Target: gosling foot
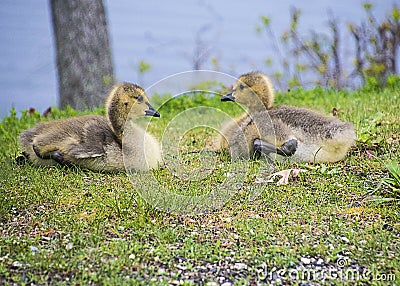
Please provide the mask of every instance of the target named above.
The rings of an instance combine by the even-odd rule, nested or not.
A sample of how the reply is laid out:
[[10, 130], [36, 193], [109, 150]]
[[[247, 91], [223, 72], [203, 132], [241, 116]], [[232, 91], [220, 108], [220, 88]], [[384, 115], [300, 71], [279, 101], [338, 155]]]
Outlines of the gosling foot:
[[59, 164], [63, 166], [70, 166], [71, 164], [67, 161], [64, 158], [63, 154], [60, 152], [55, 150], [55, 151], [48, 152], [43, 154], [41, 154], [39, 148], [35, 145], [33, 143], [32, 147], [35, 153], [39, 158], [47, 160], [47, 159], [51, 159], [55, 161]]
[[292, 139], [287, 141], [278, 149], [277, 154], [284, 156], [291, 156], [295, 153], [297, 149], [298, 143], [296, 139]]
[[253, 144], [256, 158], [259, 158], [265, 155], [269, 155], [271, 153], [275, 153], [282, 156], [291, 156], [296, 152], [298, 143], [296, 139], [292, 139], [287, 141], [279, 148], [276, 147], [276, 146], [266, 142], [260, 139], [255, 139]]
[[254, 151], [254, 156], [257, 160], [258, 159], [264, 156], [266, 156], [268, 159], [269, 157], [267, 156], [271, 153], [277, 153], [278, 150], [277, 150], [276, 146], [275, 146], [264, 141], [260, 139], [255, 139], [253, 143]]

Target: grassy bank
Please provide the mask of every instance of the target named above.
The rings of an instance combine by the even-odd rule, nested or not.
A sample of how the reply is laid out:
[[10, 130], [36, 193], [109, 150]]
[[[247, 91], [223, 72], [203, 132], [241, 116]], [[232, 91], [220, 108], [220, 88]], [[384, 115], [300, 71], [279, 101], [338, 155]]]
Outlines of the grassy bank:
[[[25, 164], [17, 165], [13, 160], [20, 152], [17, 142], [18, 134], [38, 121], [77, 115], [74, 110], [54, 111], [46, 118], [36, 114], [24, 113], [21, 118], [12, 113], [0, 125], [0, 281], [6, 284], [119, 284], [184, 284], [209, 283], [213, 285], [228, 283], [253, 285], [257, 282], [299, 283], [303, 280], [313, 285], [323, 282], [336, 284], [349, 283], [354, 280], [378, 284], [386, 280], [392, 284], [400, 282], [400, 233], [399, 194], [400, 182], [396, 179], [396, 169], [387, 168], [389, 163], [398, 164], [400, 155], [400, 91], [393, 88], [380, 91], [335, 92], [316, 89], [309, 91], [300, 90], [278, 95], [276, 104], [286, 104], [308, 107], [330, 115], [335, 107], [341, 119], [353, 122], [357, 131], [358, 141], [344, 161], [332, 164], [278, 164], [277, 168], [300, 167], [308, 170], [290, 181], [288, 185], [278, 186], [274, 183], [262, 182], [257, 185], [261, 195], [249, 199], [248, 187], [254, 185], [255, 177], [250, 173], [234, 197], [221, 209], [195, 216], [174, 215], [154, 209], [142, 199], [126, 174], [102, 174], [76, 168], [40, 168]], [[197, 106], [214, 106], [232, 115], [240, 114], [241, 110], [230, 103], [222, 103], [217, 99], [198, 95], [193, 98], [184, 97], [173, 101], [159, 110], [162, 116], [152, 130], [157, 134], [182, 110]], [[218, 157], [214, 173], [192, 188], [202, 189], [219, 181], [230, 164], [226, 157]], [[184, 148], [200, 149], [212, 134], [205, 129], [187, 134]], [[174, 190], [175, 180], [163, 169], [154, 174]], [[263, 168], [263, 162], [255, 162], [258, 168]]]

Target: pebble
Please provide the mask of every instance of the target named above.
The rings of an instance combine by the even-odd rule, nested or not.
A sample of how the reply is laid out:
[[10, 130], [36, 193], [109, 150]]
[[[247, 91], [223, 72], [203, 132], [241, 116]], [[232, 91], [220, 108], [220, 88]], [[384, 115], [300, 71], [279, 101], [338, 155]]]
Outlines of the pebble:
[[13, 264], [14, 267], [27, 267], [31, 266], [30, 264], [23, 262], [18, 261], [14, 261]]
[[300, 260], [303, 264], [307, 264], [307, 265], [311, 263], [311, 259], [304, 257], [303, 256]]
[[182, 265], [178, 264], [177, 266], [176, 264], [176, 268], [177, 268], [181, 270], [185, 270], [188, 268], [184, 265]]
[[243, 263], [235, 263], [233, 267], [235, 269], [239, 270], [246, 269], [247, 267], [247, 265]]
[[159, 268], [157, 272], [157, 273], [161, 275], [166, 273], [166, 270], [163, 268]]
[[351, 241], [349, 239], [343, 236], [341, 237], [340, 237], [345, 243], [349, 243]]

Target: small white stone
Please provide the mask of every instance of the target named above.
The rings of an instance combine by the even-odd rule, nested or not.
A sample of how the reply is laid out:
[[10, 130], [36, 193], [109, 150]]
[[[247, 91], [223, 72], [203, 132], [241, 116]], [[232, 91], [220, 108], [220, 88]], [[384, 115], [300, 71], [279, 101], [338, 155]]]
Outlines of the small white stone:
[[299, 260], [304, 264], [310, 264], [311, 260], [311, 259], [304, 257], [303, 257]]
[[181, 270], [185, 270], [188, 268], [184, 265], [182, 265], [178, 264], [177, 266], [176, 264], [176, 268], [177, 268]]
[[13, 267], [22, 267], [23, 265], [24, 264], [18, 261], [14, 261], [13, 263]]
[[341, 238], [345, 243], [349, 243], [351, 241], [349, 239], [344, 236], [341, 237]]
[[71, 250], [73, 248], [73, 244], [74, 243], [70, 242], [66, 245], [66, 250]]
[[13, 264], [14, 267], [27, 267], [31, 266], [30, 264], [23, 262], [18, 261], [14, 261]]
[[247, 265], [243, 263], [235, 263], [234, 265], [234, 269], [240, 270], [248, 268], [247, 267]]

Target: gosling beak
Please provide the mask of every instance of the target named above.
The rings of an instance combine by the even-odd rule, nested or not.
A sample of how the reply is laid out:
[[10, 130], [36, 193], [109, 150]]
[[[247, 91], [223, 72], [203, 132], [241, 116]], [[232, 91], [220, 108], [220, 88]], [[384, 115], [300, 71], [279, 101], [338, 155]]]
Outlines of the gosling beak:
[[145, 111], [145, 116], [149, 116], [160, 117], [159, 111], [158, 113], [156, 110], [149, 104], [151, 103], [146, 102], [146, 104], [149, 108]]
[[233, 95], [235, 91], [236, 90], [233, 90], [231, 91], [227, 94], [222, 97], [221, 100], [222, 101], [231, 101], [235, 102], [235, 97]]

